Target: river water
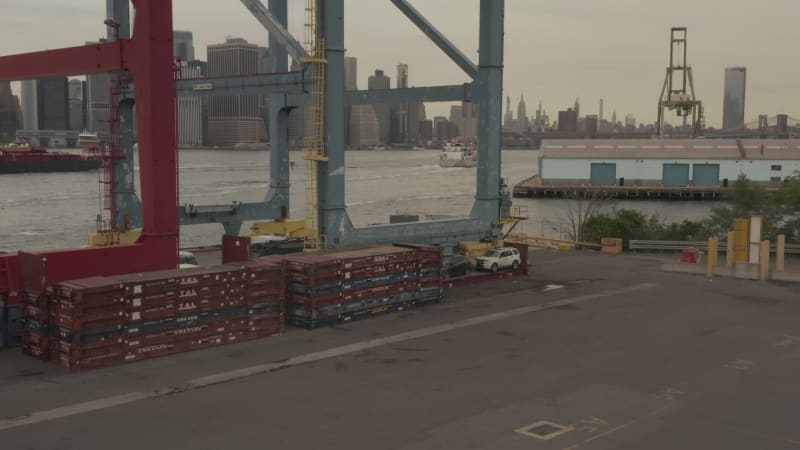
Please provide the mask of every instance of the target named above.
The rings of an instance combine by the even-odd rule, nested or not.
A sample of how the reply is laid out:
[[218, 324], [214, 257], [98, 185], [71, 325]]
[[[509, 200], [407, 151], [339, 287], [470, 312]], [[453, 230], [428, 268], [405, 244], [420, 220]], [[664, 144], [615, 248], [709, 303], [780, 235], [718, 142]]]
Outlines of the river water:
[[[468, 214], [473, 201], [476, 168], [439, 168], [437, 150], [389, 151], [347, 151], [347, 205], [352, 220], [356, 227], [388, 222], [388, 216], [396, 212], [459, 216]], [[100, 171], [77, 173], [0, 175], [0, 249], [5, 251], [68, 248], [84, 245], [88, 235], [95, 231], [95, 219], [102, 206], [99, 187]], [[250, 202], [262, 200], [268, 187], [268, 155], [267, 151], [203, 150], [181, 150], [180, 155], [180, 203], [225, 204], [235, 201]], [[564, 235], [569, 201], [557, 199], [514, 199], [514, 206], [526, 206], [530, 218], [523, 226], [522, 232], [559, 238]], [[707, 215], [714, 203], [700, 202], [616, 201], [612, 207], [638, 209], [657, 214], [667, 220], [698, 219]], [[533, 175], [537, 169], [538, 151], [526, 150], [503, 151], [503, 175], [511, 185]], [[181, 227], [181, 246], [190, 247], [219, 243], [222, 232], [220, 224]], [[303, 163], [300, 152], [291, 152], [295, 167], [292, 172], [291, 201], [291, 217], [302, 217], [304, 210]]]

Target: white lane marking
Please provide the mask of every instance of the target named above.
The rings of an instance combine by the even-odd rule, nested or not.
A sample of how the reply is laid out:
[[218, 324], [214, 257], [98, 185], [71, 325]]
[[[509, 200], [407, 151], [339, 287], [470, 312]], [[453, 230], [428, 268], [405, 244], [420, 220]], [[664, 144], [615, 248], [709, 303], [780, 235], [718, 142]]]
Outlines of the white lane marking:
[[156, 397], [166, 394], [160, 391], [153, 391], [151, 392], [134, 392], [95, 400], [32, 413], [28, 415], [7, 419], [0, 421], [0, 430], [4, 430], [8, 429], [62, 418], [86, 413]]
[[35, 412], [23, 416], [4, 419], [0, 420], [0, 431], [27, 425], [35, 424], [83, 414], [145, 400], [233, 381], [291, 367], [323, 360], [397, 343], [506, 319], [567, 305], [649, 289], [658, 286], [654, 283], [643, 283], [629, 287], [553, 301], [545, 304], [528, 306], [466, 319], [455, 322], [432, 326], [395, 335], [346, 345], [293, 357], [281, 362], [263, 364], [193, 379], [180, 387], [168, 387], [151, 391], [134, 392]]
[[564, 288], [564, 286], [555, 284], [551, 284], [547, 285], [543, 291], [543, 292], [547, 292]]

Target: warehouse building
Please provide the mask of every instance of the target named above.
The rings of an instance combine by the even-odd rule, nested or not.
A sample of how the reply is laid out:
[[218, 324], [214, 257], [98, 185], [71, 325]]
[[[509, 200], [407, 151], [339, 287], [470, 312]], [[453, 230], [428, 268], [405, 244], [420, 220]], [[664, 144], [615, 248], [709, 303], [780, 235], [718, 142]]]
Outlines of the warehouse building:
[[541, 155], [539, 159], [539, 176], [542, 184], [552, 186], [628, 186], [693, 187], [724, 187], [732, 185], [742, 174], [752, 181], [769, 186], [778, 186], [800, 169], [800, 140], [593, 140], [559, 140], [543, 141]]

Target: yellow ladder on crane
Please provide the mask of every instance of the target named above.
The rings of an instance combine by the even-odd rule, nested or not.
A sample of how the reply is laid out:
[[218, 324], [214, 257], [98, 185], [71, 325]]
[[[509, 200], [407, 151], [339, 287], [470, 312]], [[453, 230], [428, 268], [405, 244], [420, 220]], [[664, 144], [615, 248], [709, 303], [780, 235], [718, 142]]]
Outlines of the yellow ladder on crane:
[[324, 103], [326, 67], [327, 63], [324, 40], [319, 37], [317, 0], [307, 0], [304, 45], [308, 54], [303, 62], [309, 64], [312, 76], [311, 103], [306, 117], [309, 121], [303, 141], [304, 145], [304, 158], [306, 162], [305, 181], [305, 190], [306, 200], [305, 205], [306, 251], [315, 251], [325, 247], [324, 238], [320, 233], [319, 226], [318, 180], [318, 163], [327, 161], [324, 139]]

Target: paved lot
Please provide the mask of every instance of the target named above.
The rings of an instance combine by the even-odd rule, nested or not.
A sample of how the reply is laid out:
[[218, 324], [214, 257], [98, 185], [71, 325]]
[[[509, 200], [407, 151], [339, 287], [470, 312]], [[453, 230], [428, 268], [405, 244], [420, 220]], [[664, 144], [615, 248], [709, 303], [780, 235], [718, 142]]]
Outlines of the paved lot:
[[800, 396], [800, 293], [796, 286], [661, 273], [661, 261], [644, 257], [613, 257], [597, 254], [533, 252], [533, 275], [510, 283], [453, 291], [443, 305], [315, 331], [290, 330], [285, 336], [74, 375], [9, 352], [0, 353], [0, 447], [4, 449], [314, 449], [687, 449], [691, 448], [766, 449], [800, 448], [797, 406]]

